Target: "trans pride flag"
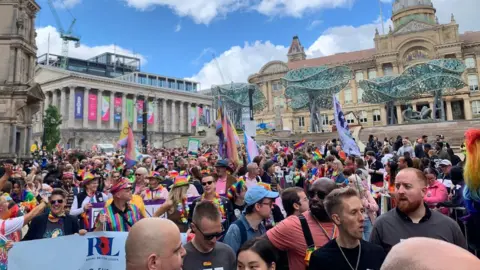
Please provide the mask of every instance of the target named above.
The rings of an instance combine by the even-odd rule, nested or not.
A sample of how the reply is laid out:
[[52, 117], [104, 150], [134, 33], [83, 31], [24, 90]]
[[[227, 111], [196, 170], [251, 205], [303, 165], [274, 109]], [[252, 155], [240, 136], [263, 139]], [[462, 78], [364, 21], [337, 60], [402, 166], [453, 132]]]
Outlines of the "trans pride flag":
[[125, 121], [123, 125], [123, 127], [121, 131], [119, 140], [116, 144], [121, 147], [126, 147], [125, 156], [125, 158], [126, 168], [130, 168], [134, 166], [141, 157], [140, 153], [137, 149], [135, 141], [133, 134], [133, 132], [127, 121]]
[[249, 136], [248, 136], [246, 132], [244, 130], [244, 142], [247, 154], [248, 163], [252, 162], [253, 159], [257, 156], [259, 156], [259, 153], [257, 145], [255, 141]]

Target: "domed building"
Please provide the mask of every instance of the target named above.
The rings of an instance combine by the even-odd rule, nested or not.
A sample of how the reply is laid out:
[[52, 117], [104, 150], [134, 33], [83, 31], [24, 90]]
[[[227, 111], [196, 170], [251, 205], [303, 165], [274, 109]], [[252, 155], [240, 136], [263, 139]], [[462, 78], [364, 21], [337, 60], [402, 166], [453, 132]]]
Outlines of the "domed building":
[[[436, 15], [436, 10], [431, 0], [394, 0], [392, 18], [393, 26], [382, 35], [378, 31], [373, 35], [375, 47], [370, 49], [338, 54], [317, 58], [307, 59], [304, 49], [298, 36], [294, 37], [289, 49], [287, 62], [275, 61], [265, 64], [258, 73], [249, 76], [249, 82], [258, 84], [267, 98], [268, 104], [265, 110], [255, 116], [257, 123], [265, 123], [273, 125], [278, 129], [288, 129], [300, 134], [309, 130], [310, 114], [307, 110], [303, 111], [294, 111], [289, 108], [281, 82], [281, 78], [290, 70], [304, 67], [346, 65], [350, 67], [354, 73], [355, 78], [338, 95], [348, 122], [352, 125], [360, 125], [365, 128], [380, 127], [387, 125], [387, 112], [384, 104], [367, 104], [362, 101], [363, 90], [359, 86], [359, 81], [389, 75], [400, 74], [409, 66], [416, 63], [439, 58], [454, 58], [463, 60], [467, 67], [463, 77], [468, 86], [444, 96], [445, 121], [456, 121], [480, 119], [480, 96], [478, 79], [479, 73], [477, 68], [480, 63], [480, 32], [471, 32], [459, 33], [459, 26], [456, 22], [453, 13], [449, 24], [439, 24]], [[423, 97], [411, 102], [412, 109], [419, 111], [425, 106], [433, 109], [434, 102], [433, 97]], [[333, 111], [324, 111], [321, 116], [324, 131], [332, 130]], [[403, 114], [406, 105], [397, 103], [395, 113], [397, 124], [404, 124]]]

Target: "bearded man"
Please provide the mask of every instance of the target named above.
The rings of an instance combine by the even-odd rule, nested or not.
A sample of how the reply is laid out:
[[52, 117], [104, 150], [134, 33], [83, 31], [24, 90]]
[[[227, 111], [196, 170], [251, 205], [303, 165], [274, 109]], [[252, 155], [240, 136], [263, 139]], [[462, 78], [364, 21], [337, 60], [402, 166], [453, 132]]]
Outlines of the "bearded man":
[[427, 191], [427, 180], [424, 174], [419, 170], [412, 168], [407, 168], [400, 171], [397, 175], [395, 181], [395, 191], [397, 207], [382, 215], [377, 219], [372, 232], [370, 242], [382, 246], [387, 254], [393, 246], [409, 238], [416, 237], [425, 237], [443, 240], [466, 249], [466, 242], [458, 224], [452, 219], [436, 211], [430, 210], [423, 200]]
[[289, 269], [305, 269], [311, 255], [315, 249], [323, 246], [338, 235], [337, 227], [331, 221], [324, 207], [324, 200], [327, 195], [336, 188], [335, 182], [328, 178], [320, 178], [313, 183], [308, 191], [309, 205], [310, 210], [305, 212], [299, 216], [293, 215], [285, 219], [267, 232], [267, 236], [271, 243], [278, 249], [287, 252]]

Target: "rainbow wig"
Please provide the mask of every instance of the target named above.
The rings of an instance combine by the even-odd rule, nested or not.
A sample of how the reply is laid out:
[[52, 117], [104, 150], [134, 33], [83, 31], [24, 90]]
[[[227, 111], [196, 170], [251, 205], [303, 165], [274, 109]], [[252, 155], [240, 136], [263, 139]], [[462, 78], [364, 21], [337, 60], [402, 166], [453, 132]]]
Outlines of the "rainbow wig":
[[480, 206], [480, 129], [470, 129], [465, 132], [466, 154], [466, 162], [464, 170], [464, 176], [466, 187], [464, 191], [464, 197], [466, 206], [470, 213], [480, 211], [479, 204]]
[[245, 182], [246, 181], [240, 180], [239, 181], [233, 184], [232, 185], [227, 191], [227, 195], [228, 199], [232, 201], [235, 200], [237, 195], [235, 194], [240, 194], [242, 190], [246, 187]]

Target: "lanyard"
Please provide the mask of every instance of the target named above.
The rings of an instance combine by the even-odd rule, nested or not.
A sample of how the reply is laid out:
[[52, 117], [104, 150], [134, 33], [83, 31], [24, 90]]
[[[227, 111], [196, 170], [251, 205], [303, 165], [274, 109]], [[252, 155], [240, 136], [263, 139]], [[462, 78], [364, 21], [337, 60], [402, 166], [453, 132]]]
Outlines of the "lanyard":
[[326, 230], [314, 216], [310, 213], [310, 214], [312, 217], [316, 222], [319, 226], [324, 234], [329, 240], [333, 240], [335, 237], [337, 229], [337, 227], [335, 224], [333, 230], [332, 229], [332, 234], [333, 235], [329, 236]]

